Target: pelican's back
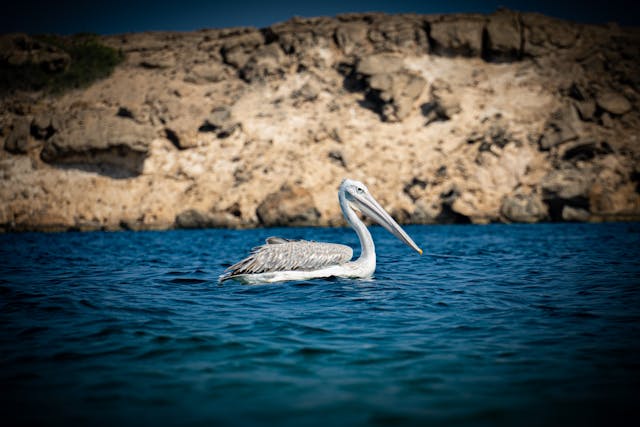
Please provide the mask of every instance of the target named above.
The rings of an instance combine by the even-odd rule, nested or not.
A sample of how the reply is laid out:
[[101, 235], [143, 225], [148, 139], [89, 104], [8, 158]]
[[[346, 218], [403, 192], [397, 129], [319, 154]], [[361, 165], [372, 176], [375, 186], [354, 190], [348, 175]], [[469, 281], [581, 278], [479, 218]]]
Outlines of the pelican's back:
[[291, 240], [275, 237], [266, 238], [266, 244], [253, 248], [251, 253], [248, 257], [229, 267], [220, 278], [220, 282], [241, 275], [288, 271], [311, 271], [335, 265], [339, 265], [350, 261], [353, 255], [353, 250], [348, 246], [337, 244], [300, 240]]

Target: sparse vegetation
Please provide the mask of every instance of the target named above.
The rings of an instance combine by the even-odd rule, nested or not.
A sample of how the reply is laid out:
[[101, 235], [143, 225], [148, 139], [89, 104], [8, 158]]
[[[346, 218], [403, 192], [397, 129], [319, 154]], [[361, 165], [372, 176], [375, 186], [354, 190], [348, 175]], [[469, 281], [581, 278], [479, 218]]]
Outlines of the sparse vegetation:
[[84, 87], [97, 80], [109, 76], [113, 70], [124, 58], [123, 53], [100, 43], [96, 35], [88, 34], [81, 34], [68, 37], [52, 35], [44, 35], [32, 36], [27, 40], [28, 46], [19, 46], [15, 49], [24, 49], [20, 54], [27, 55], [34, 52], [43, 52], [51, 57], [53, 52], [58, 62], [52, 66], [52, 62], [42, 61], [42, 56], [30, 55], [25, 61], [10, 61], [6, 59], [0, 59], [0, 93], [9, 93], [17, 90], [36, 91], [43, 91], [47, 93], [58, 94], [67, 90]]

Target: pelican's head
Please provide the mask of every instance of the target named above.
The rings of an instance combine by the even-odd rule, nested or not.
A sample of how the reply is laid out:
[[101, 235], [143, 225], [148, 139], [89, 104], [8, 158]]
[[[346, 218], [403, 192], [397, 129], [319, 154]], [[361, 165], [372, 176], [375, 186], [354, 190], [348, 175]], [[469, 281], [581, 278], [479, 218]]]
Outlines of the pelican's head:
[[368, 188], [362, 183], [358, 181], [348, 179], [344, 179], [340, 186], [339, 193], [342, 194], [350, 206], [358, 210], [382, 226], [410, 247], [421, 254], [424, 253], [400, 226], [380, 205], [369, 192]]

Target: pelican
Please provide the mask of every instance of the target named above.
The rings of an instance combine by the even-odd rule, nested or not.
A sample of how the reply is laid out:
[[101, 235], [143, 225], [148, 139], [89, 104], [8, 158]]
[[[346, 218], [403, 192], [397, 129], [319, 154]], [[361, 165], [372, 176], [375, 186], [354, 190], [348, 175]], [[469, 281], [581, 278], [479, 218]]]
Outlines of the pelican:
[[373, 197], [365, 185], [359, 181], [344, 179], [340, 185], [338, 194], [340, 206], [346, 220], [358, 235], [362, 250], [359, 258], [352, 261], [353, 251], [351, 247], [345, 245], [301, 240], [292, 240], [276, 237], [268, 237], [265, 244], [254, 248], [248, 257], [229, 267], [219, 278], [219, 282], [232, 279], [249, 284], [267, 283], [294, 280], [303, 280], [328, 277], [365, 278], [373, 276], [376, 266], [376, 256], [374, 243], [371, 234], [353, 209], [358, 210], [382, 226], [403, 242], [420, 254], [423, 252], [400, 226], [380, 205]]

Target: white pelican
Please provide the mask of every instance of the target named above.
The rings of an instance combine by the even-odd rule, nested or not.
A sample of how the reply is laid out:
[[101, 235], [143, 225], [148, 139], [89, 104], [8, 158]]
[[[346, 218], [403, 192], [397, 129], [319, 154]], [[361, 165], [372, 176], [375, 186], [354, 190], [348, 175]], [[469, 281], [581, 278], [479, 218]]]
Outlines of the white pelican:
[[365, 185], [355, 180], [343, 179], [339, 189], [339, 203], [346, 220], [355, 230], [359, 238], [362, 249], [359, 259], [351, 261], [353, 253], [352, 248], [346, 245], [300, 240], [291, 240], [275, 237], [267, 238], [265, 245], [254, 248], [248, 257], [231, 266], [219, 277], [219, 282], [231, 279], [250, 284], [266, 283], [291, 280], [303, 280], [335, 276], [351, 278], [364, 278], [373, 276], [376, 266], [375, 246], [370, 233], [353, 209], [358, 209], [365, 215], [377, 222], [402, 241], [420, 254], [423, 252], [416, 244], [371, 195]]

